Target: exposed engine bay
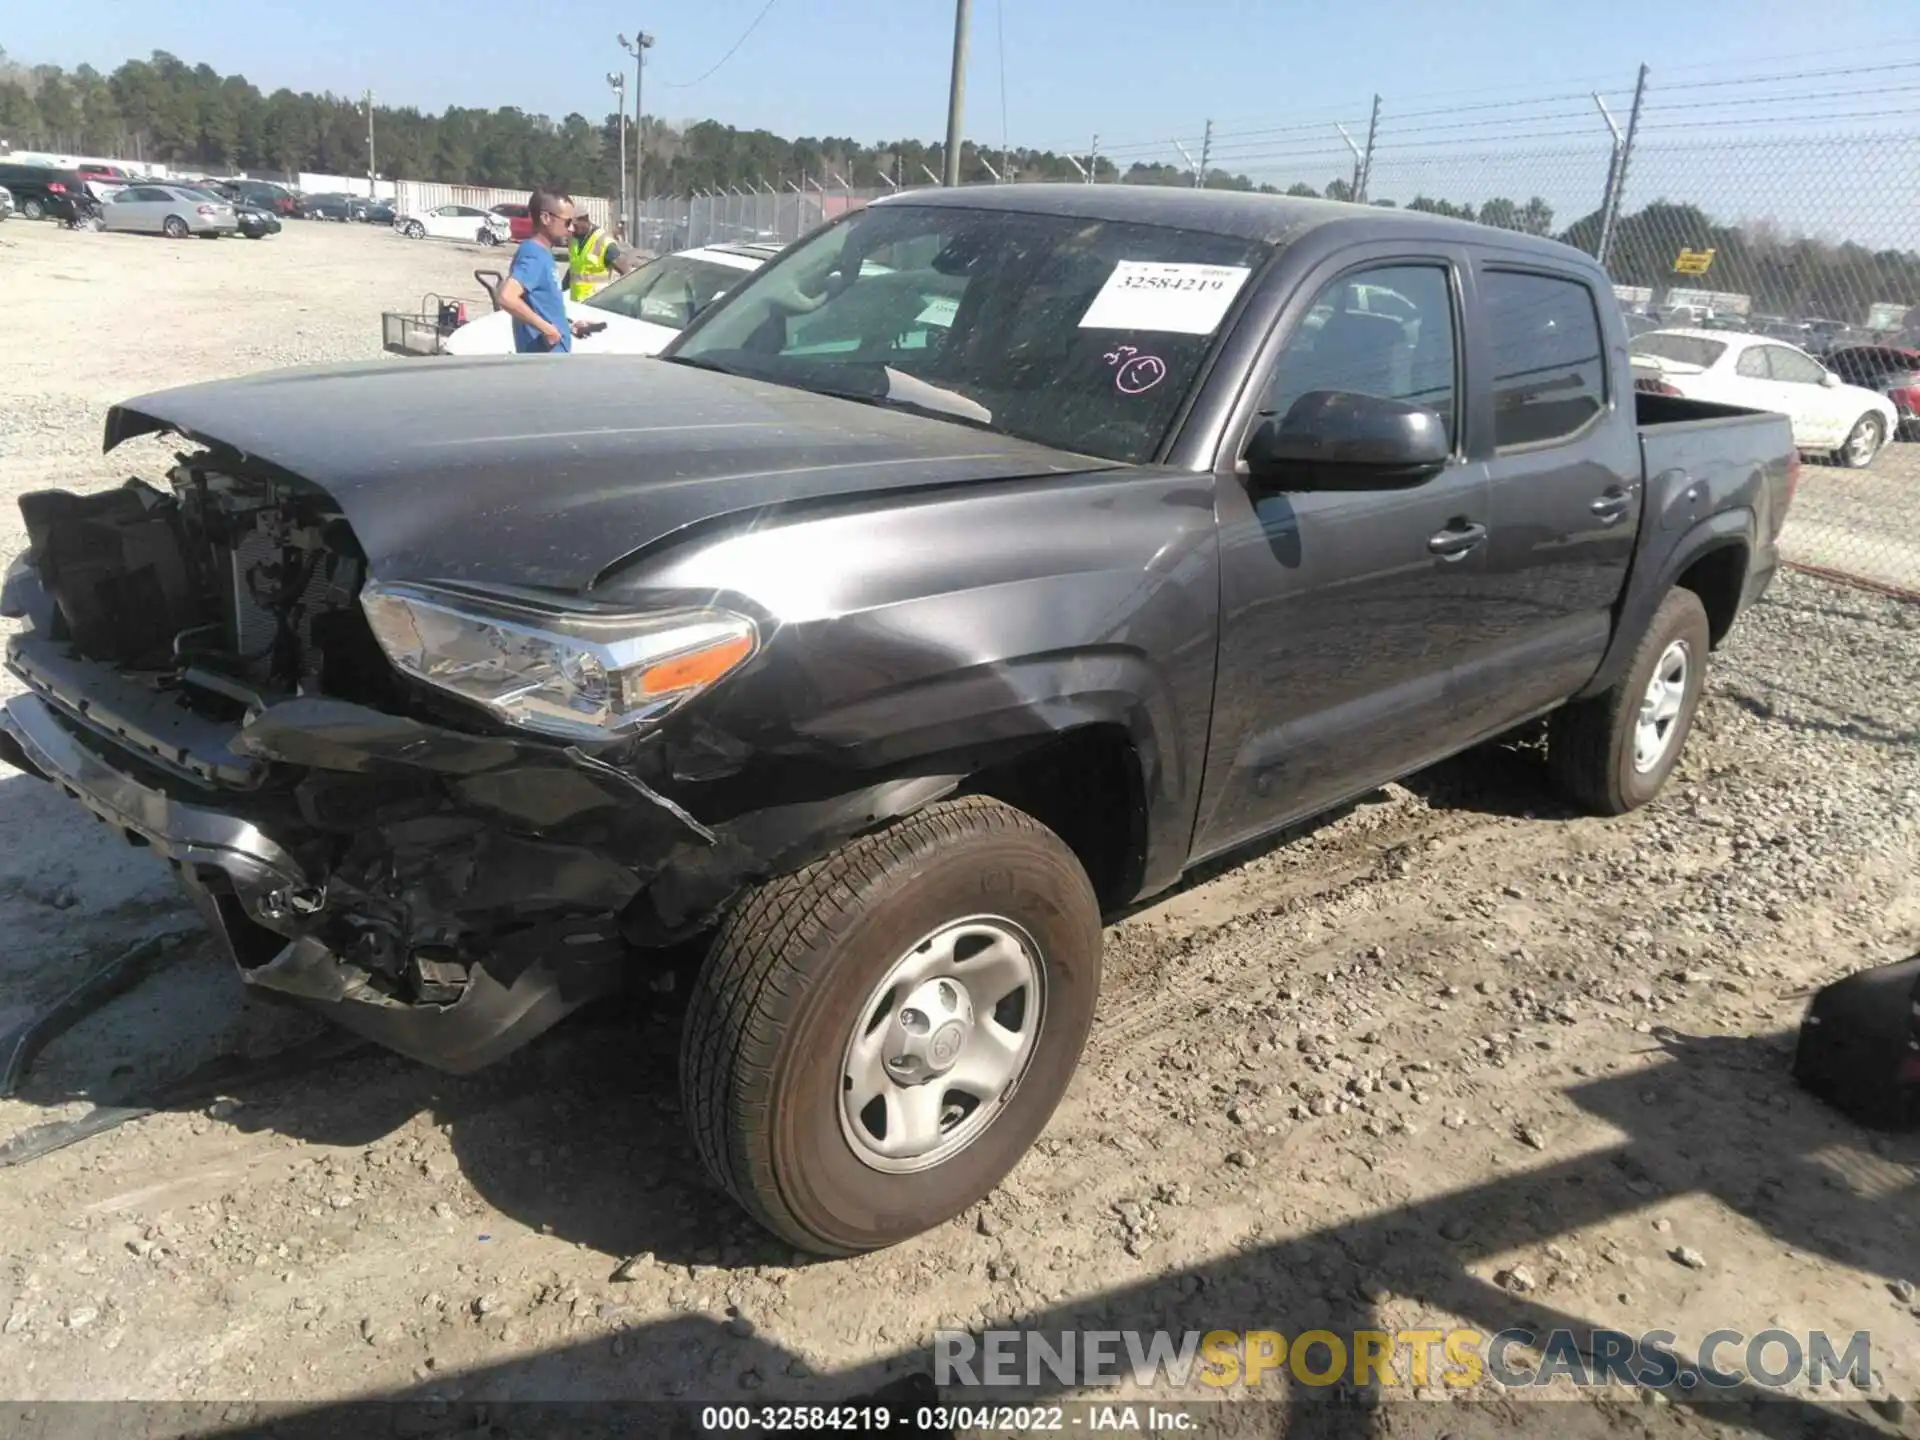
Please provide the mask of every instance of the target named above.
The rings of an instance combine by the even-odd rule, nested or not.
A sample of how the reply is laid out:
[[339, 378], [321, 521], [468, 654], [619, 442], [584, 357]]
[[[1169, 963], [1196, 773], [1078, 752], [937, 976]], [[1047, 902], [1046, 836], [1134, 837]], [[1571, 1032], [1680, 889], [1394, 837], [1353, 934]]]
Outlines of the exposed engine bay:
[[105, 494], [82, 496], [60, 491], [30, 493], [20, 499], [38, 575], [57, 616], [51, 638], [70, 641], [81, 656], [145, 675], [151, 684], [179, 686], [183, 693], [248, 700], [316, 691], [347, 695], [379, 682], [386, 669], [355, 601], [367, 570], [349, 525], [322, 495], [268, 478], [229, 473], [204, 455], [183, 456], [170, 475], [171, 494], [137, 479]]

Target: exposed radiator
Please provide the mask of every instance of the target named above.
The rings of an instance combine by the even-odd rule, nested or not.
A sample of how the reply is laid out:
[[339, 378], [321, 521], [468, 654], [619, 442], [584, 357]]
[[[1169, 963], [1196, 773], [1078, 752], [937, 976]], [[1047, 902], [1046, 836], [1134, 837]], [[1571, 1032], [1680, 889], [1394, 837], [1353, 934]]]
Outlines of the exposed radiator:
[[[255, 677], [267, 676], [277, 624], [274, 613], [255, 599], [255, 588], [270, 596], [277, 587], [268, 579], [249, 585], [249, 571], [273, 566], [294, 558], [304, 565], [317, 558], [305, 551], [283, 552], [281, 541], [270, 521], [250, 528], [230, 555], [230, 601], [235, 651], [249, 658], [248, 672]], [[316, 679], [323, 655], [313, 642], [312, 625], [317, 616], [354, 605], [359, 579], [357, 562], [347, 558], [322, 554], [299, 599], [294, 628], [299, 643], [301, 680]]]

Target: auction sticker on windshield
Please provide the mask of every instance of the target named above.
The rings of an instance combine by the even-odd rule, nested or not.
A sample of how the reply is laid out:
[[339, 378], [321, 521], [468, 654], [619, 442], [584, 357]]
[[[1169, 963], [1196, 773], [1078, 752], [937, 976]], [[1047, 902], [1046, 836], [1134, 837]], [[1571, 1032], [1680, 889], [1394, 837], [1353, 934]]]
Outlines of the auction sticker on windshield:
[[1141, 330], [1203, 335], [1213, 332], [1251, 273], [1249, 267], [1169, 262], [1120, 261], [1078, 324], [1080, 328]]

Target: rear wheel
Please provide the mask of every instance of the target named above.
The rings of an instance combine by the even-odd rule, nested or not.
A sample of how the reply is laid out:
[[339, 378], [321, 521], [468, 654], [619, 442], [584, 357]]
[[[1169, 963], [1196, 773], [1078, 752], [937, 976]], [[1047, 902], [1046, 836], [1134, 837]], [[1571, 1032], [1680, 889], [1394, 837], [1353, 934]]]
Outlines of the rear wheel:
[[20, 211], [23, 218], [30, 220], [39, 220], [44, 218], [46, 211], [41, 201], [34, 198], [27, 198], [21, 202]]
[[1095, 895], [1078, 859], [1052, 831], [1017, 809], [978, 797], [942, 802], [746, 896], [725, 921], [694, 987], [682, 1042], [681, 1090], [695, 1142], [710, 1173], [756, 1219], [797, 1247], [841, 1256], [891, 1245], [941, 1223], [988, 1194], [1029, 1148], [1056, 1108], [1083, 1050], [1097, 996], [1102, 938]]
[[1885, 443], [1887, 429], [1880, 415], [1870, 413], [1861, 417], [1856, 423], [1842, 446], [1832, 457], [1847, 468], [1867, 468]]
[[173, 239], [185, 238], [190, 234], [189, 229], [184, 219], [178, 216], [167, 216], [163, 223], [163, 231], [166, 236]]
[[1557, 784], [1573, 800], [1597, 814], [1620, 815], [1652, 801], [1678, 761], [1702, 692], [1710, 638], [1707, 615], [1696, 593], [1676, 588], [1664, 598], [1620, 681], [1602, 694], [1565, 705], [1549, 717], [1548, 764]]

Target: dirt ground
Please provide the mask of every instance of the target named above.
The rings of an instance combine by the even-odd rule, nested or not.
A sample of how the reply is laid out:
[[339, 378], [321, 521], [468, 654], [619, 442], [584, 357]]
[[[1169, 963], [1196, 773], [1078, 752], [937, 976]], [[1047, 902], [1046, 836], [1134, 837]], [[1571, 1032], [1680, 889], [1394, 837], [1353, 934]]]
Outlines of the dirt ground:
[[[461, 1399], [838, 1396], [923, 1364], [935, 1327], [1343, 1329], [1566, 1324], [1675, 1332], [1683, 1355], [1713, 1329], [1871, 1332], [1874, 1381], [1800, 1398], [1880, 1404], [1847, 1423], [1920, 1434], [1920, 1137], [1870, 1135], [1798, 1092], [1786, 1074], [1793, 1034], [1812, 987], [1920, 947], [1920, 607], [1790, 573], [1719, 654], [1683, 766], [1658, 804], [1618, 822], [1576, 817], [1551, 799], [1528, 744], [1488, 748], [1391, 787], [1116, 924], [1098, 1024], [1080, 1075], [1041, 1144], [979, 1211], [891, 1252], [818, 1264], [773, 1245], [702, 1181], [673, 1092], [674, 1015], [633, 1000], [578, 1016], [497, 1067], [458, 1081], [374, 1052], [227, 1087], [0, 1174], [0, 1396], [23, 1401], [94, 1398], [320, 1402], [380, 1394]], [[156, 474], [153, 449], [97, 453], [107, 405], [153, 388], [278, 365], [377, 356], [379, 312], [436, 290], [476, 299], [481, 250], [303, 222], [260, 244], [83, 235], [17, 222], [0, 226], [10, 303], [0, 355], [0, 549], [21, 547], [15, 493]], [[181, 933], [150, 979], [54, 1043], [0, 1113], [0, 1140], [128, 1098], [220, 1056], [269, 1054], [310, 1036], [310, 1021], [243, 993], [153, 859], [113, 839], [45, 785], [0, 768], [0, 1028], [58, 995], [82, 969], [145, 935]], [[1697, 1430], [1736, 1422], [1618, 1391], [1580, 1413], [1612, 1430]], [[1514, 1423], [1526, 1401], [1484, 1383], [1464, 1393]], [[1788, 1405], [1737, 1422], [1796, 1435], [1806, 1415]], [[1875, 480], [1920, 474], [1911, 445], [1882, 458]], [[1837, 472], [1808, 467], [1803, 497]]]

